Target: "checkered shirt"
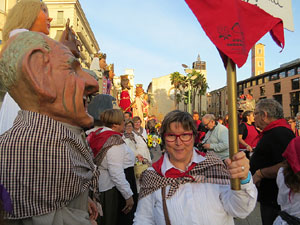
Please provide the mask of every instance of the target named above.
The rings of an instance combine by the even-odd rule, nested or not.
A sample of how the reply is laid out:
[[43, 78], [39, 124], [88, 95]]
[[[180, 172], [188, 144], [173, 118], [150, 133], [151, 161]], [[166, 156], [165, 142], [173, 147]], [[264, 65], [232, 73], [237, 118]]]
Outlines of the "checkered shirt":
[[188, 173], [189, 177], [169, 178], [162, 176], [153, 169], [149, 169], [142, 173], [141, 180], [139, 197], [140, 199], [150, 194], [163, 187], [170, 185], [169, 193], [166, 196], [167, 199], [172, 197], [176, 192], [180, 185], [187, 183], [209, 183], [225, 185], [230, 185], [230, 175], [223, 162], [213, 153], [208, 152], [205, 156], [205, 160], [199, 163]]
[[4, 215], [9, 219], [19, 219], [46, 214], [69, 204], [69, 202], [78, 196], [91, 186], [97, 188], [99, 172], [96, 166], [94, 165], [92, 156], [81, 140], [77, 138], [73, 132], [60, 123], [47, 116], [38, 113], [20, 110], [12, 128], [0, 136], [0, 183], [2, 183], [10, 194], [13, 204], [13, 213]]

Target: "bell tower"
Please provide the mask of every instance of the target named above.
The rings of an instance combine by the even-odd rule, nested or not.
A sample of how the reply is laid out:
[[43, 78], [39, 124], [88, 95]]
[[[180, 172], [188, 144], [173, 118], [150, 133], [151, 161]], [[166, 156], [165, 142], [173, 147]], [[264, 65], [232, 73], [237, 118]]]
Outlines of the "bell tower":
[[260, 43], [259, 43], [252, 47], [251, 56], [251, 76], [253, 77], [261, 74], [265, 72], [265, 45]]

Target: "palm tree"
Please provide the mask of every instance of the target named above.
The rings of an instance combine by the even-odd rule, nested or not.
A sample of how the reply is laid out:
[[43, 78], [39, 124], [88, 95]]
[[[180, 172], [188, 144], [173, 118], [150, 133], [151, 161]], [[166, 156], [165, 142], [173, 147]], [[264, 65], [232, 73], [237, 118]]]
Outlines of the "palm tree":
[[[173, 84], [175, 89], [174, 93], [174, 97], [175, 107], [177, 109], [179, 109], [179, 102], [181, 102], [181, 95], [182, 97], [181, 88], [183, 80], [183, 75], [178, 72], [173, 72], [170, 77], [171, 82], [172, 86]], [[179, 93], [178, 94], [178, 89], [181, 92]]]
[[198, 108], [200, 115], [202, 111], [202, 96], [204, 96], [209, 88], [208, 83], [207, 85], [206, 80], [205, 77], [203, 82], [202, 85], [199, 86], [201, 87], [198, 91], [199, 100], [198, 104]]
[[208, 84], [207, 84], [205, 76], [199, 72], [198, 72], [195, 70], [193, 70], [192, 73], [187, 74], [187, 79], [189, 80], [191, 87], [192, 97], [191, 95], [192, 103], [192, 111], [194, 111], [196, 107], [196, 96], [200, 97], [199, 98], [198, 105], [198, 111], [201, 115], [202, 96], [205, 95], [206, 92], [208, 88]]

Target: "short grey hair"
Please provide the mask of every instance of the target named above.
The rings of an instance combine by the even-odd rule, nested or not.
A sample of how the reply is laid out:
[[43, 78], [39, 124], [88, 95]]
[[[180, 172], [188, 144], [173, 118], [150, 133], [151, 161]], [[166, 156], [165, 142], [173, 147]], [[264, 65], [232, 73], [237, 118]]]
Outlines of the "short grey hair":
[[181, 124], [184, 130], [192, 130], [194, 138], [197, 134], [197, 129], [194, 121], [192, 115], [187, 112], [182, 111], [178, 110], [176, 110], [169, 112], [164, 118], [160, 131], [163, 146], [165, 142], [165, 135], [168, 131], [170, 128], [170, 124], [174, 122]]
[[42, 48], [49, 52], [50, 48], [48, 44], [44, 38], [45, 35], [41, 34], [42, 33], [26, 31], [19, 34], [11, 42], [7, 42], [0, 54], [0, 90], [9, 91], [12, 85], [16, 83], [20, 77], [22, 69], [22, 61], [24, 56], [30, 49], [37, 48]]
[[261, 99], [256, 105], [256, 112], [257, 110], [260, 114], [264, 114], [262, 113], [265, 112], [267, 113], [267, 117], [270, 118], [280, 119], [284, 118], [283, 108], [282, 108], [281, 104], [277, 101], [273, 99]]
[[207, 114], [203, 116], [202, 119], [214, 120], [215, 122], [215, 116], [212, 114]]

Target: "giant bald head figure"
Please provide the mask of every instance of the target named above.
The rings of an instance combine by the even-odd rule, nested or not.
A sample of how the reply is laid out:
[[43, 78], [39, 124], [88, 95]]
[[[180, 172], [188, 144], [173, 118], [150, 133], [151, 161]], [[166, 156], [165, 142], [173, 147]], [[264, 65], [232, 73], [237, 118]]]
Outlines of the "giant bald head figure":
[[40, 33], [30, 31], [21, 33], [11, 38], [4, 47], [0, 54], [0, 87], [10, 93], [21, 109], [40, 113], [48, 116], [58, 121], [81, 127], [90, 127], [93, 123], [93, 118], [87, 113], [86, 106], [86, 97], [98, 91], [98, 83], [94, 78], [82, 70], [79, 62], [73, 55], [67, 47], [59, 43]]

